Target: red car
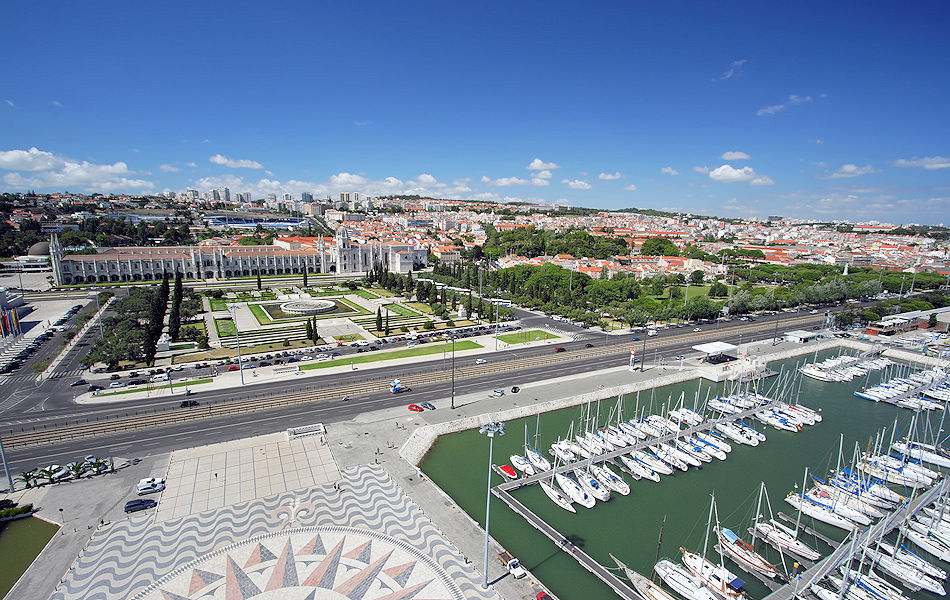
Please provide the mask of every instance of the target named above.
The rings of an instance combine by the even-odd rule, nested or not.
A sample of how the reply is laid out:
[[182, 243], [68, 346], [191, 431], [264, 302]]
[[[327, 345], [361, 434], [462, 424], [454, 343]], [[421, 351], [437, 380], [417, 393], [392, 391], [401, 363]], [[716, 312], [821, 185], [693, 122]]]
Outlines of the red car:
[[567, 350], [562, 346], [556, 346], [554, 350], [555, 353], [565, 352]]
[[236, 365], [233, 365], [228, 368], [228, 371], [239, 371], [240, 369], [240, 367]]
[[551, 596], [545, 592], [541, 592], [536, 595], [536, 600], [552, 600]]
[[415, 404], [411, 404], [407, 406], [410, 411], [419, 412], [424, 412], [423, 408]]

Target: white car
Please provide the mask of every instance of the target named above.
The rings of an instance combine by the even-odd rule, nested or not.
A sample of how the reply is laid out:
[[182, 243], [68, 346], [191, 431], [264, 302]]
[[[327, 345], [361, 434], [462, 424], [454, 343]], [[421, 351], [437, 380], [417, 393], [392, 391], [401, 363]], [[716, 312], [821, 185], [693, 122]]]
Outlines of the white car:
[[162, 478], [150, 477], [152, 478], [146, 478], [139, 481], [137, 485], [138, 487], [142, 487], [160, 483], [164, 484], [166, 479]]
[[416, 346], [417, 344], [415, 343], [417, 342], [411, 341], [407, 343], [406, 347], [408, 348], [412, 348]]
[[308, 361], [313, 360], [313, 357], [309, 355], [304, 355], [299, 358], [300, 361]]
[[119, 381], [115, 381], [111, 383], [110, 383], [109, 387], [112, 388], [117, 388], [126, 387], [127, 383]]
[[488, 362], [484, 359], [482, 359], [480, 358], [475, 360], [475, 364], [478, 365], [485, 364]]
[[701, 332], [702, 330], [701, 328], [697, 327], [692, 330], [695, 332]]
[[316, 357], [318, 359], [325, 359], [329, 358], [329, 355], [325, 353], [319, 353], [321, 354], [317, 354]]
[[164, 482], [159, 482], [143, 486], [141, 485], [137, 487], [137, 492], [139, 496], [144, 495], [164, 490], [165, 486]]
[[524, 568], [520, 565], [520, 561], [517, 559], [513, 559], [507, 563], [507, 569], [512, 576], [517, 579], [525, 577], [527, 574]]

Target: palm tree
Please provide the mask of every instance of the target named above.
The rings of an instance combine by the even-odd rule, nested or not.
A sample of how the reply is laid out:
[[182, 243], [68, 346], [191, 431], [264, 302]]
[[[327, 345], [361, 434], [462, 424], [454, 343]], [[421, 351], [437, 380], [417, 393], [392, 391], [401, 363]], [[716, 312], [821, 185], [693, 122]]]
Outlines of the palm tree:
[[72, 475], [75, 479], [79, 479], [86, 467], [86, 462], [83, 460], [78, 460], [66, 465]]
[[90, 465], [96, 473], [100, 473], [107, 466], [107, 462], [99, 457], [95, 457], [91, 462]]
[[32, 484], [36, 477], [35, 472], [31, 471], [26, 471], [28, 472], [23, 472], [18, 475], [17, 478], [24, 483], [26, 488], [30, 488]]
[[51, 466], [48, 467], [37, 469], [37, 474], [40, 478], [44, 478], [48, 480], [47, 483], [51, 484], [54, 483], [54, 474], [57, 472]]

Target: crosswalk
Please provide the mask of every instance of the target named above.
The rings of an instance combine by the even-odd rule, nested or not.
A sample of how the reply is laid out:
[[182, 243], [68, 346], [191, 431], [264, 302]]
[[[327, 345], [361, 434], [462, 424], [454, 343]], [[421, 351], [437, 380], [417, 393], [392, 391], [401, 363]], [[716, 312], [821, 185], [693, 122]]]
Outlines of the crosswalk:
[[85, 370], [80, 368], [68, 371], [56, 372], [52, 373], [49, 377], [51, 379], [55, 379], [69, 377], [77, 377], [83, 374]]
[[14, 383], [18, 383], [30, 381], [31, 382], [36, 381], [38, 374], [32, 373], [25, 373], [27, 374], [5, 375], [0, 375], [0, 385]]

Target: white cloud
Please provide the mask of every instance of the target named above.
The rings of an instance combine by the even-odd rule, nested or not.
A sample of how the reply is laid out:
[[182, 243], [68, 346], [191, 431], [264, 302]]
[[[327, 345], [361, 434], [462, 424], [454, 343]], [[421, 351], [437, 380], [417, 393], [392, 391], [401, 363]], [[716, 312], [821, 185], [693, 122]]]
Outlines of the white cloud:
[[354, 122], [354, 125], [358, 127], [362, 127], [367, 126], [372, 124], [372, 120], [365, 120], [363, 121], [358, 121]]
[[638, 189], [636, 185], [635, 184], [631, 184], [626, 186], [622, 189], [629, 191], [634, 191]]
[[774, 105], [768, 106], [761, 108], [756, 112], [757, 116], [772, 115], [776, 114], [787, 107], [783, 104]]
[[159, 167], [161, 171], [166, 172], [177, 172], [181, 170], [181, 169], [170, 164], [161, 164], [160, 167]]
[[54, 100], [50, 103], [54, 106], [57, 107], [63, 107], [63, 105], [60, 101], [56, 100]]
[[576, 179], [570, 180], [564, 178], [561, 183], [565, 183], [570, 187], [574, 189], [582, 189], [584, 190], [591, 189], [592, 185], [588, 182], [584, 180]]
[[418, 176], [415, 180], [417, 183], [425, 185], [430, 185], [438, 183], [437, 179], [432, 175], [427, 173], [423, 173]]
[[737, 169], [727, 164], [719, 167], [709, 172], [709, 177], [715, 181], [725, 183], [748, 182], [752, 185], [772, 185], [774, 182], [769, 176], [756, 174], [753, 168], [748, 166]]
[[709, 172], [709, 167], [707, 166], [696, 166], [692, 168], [695, 172], [703, 174], [708, 174]]
[[11, 107], [15, 107], [15, 105], [13, 101], [9, 99], [6, 99], [5, 102]]
[[620, 172], [610, 173], [606, 173], [602, 172], [598, 175], [598, 179], [603, 180], [616, 180], [621, 178], [622, 176]]
[[831, 179], [850, 178], [877, 172], [871, 165], [860, 167], [854, 164], [843, 164], [836, 172], [834, 172], [821, 178]]
[[192, 168], [196, 168], [198, 166], [197, 163], [193, 162], [187, 162], [186, 165], [187, 166]]
[[352, 188], [366, 185], [370, 180], [363, 176], [358, 174], [352, 174], [348, 172], [342, 172], [331, 176], [329, 181], [331, 186], [343, 188]]
[[815, 141], [816, 144], [821, 145], [825, 143], [825, 142], [823, 139], [817, 138]]
[[751, 158], [747, 153], [739, 151], [727, 151], [722, 154], [721, 158], [725, 160], [748, 160]]
[[59, 168], [65, 165], [65, 160], [49, 152], [39, 150], [35, 147], [32, 147], [28, 150], [18, 150], [0, 151], [0, 169], [33, 171], [48, 170]]
[[[787, 104], [780, 104], [763, 107], [757, 111], [757, 116], [773, 115], [786, 109], [788, 105], [799, 105], [813, 102], [812, 96], [791, 94], [788, 99]], [[820, 97], [824, 98], [827, 94], [822, 94]]]
[[528, 170], [533, 170], [537, 171], [546, 170], [550, 170], [560, 168], [560, 166], [553, 162], [549, 163], [545, 163], [539, 158], [534, 158], [531, 162], [526, 168]]
[[747, 61], [747, 59], [741, 59], [732, 62], [725, 72], [719, 77], [719, 80], [727, 80], [734, 77], [740, 77], [743, 73], [743, 66]]
[[134, 174], [123, 161], [104, 165], [64, 158], [32, 147], [29, 151], [15, 150], [0, 152], [0, 168], [12, 171], [29, 171], [33, 173], [29, 176], [24, 176], [19, 172], [10, 172], [3, 177], [3, 181], [9, 186], [19, 189], [37, 188], [65, 190], [79, 188], [85, 191], [96, 192], [129, 191], [150, 191], [155, 185], [150, 181], [129, 177]]
[[661, 169], [661, 173], [671, 175], [677, 175], [680, 173], [677, 171], [670, 166], [666, 166]]
[[261, 163], [247, 159], [231, 159], [220, 154], [209, 157], [209, 161], [215, 164], [222, 165], [231, 168], [239, 168], [262, 169], [264, 168]]
[[550, 179], [552, 176], [552, 172], [549, 170], [543, 170], [536, 172], [534, 175], [539, 178]]
[[937, 170], [950, 168], [950, 158], [939, 156], [928, 157], [908, 159], [898, 159], [893, 162], [894, 166], [901, 167], [918, 167], [927, 170]]
[[550, 185], [550, 181], [547, 179], [534, 177], [530, 181], [531, 184], [537, 186], [546, 186]]
[[528, 183], [528, 180], [523, 179], [516, 177], [502, 177], [504, 178], [499, 178], [493, 181], [491, 184], [500, 187], [508, 187], [514, 185], [524, 185]]
[[210, 140], [206, 138], [200, 141], [202, 142], [199, 143], [210, 143]]

